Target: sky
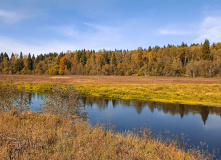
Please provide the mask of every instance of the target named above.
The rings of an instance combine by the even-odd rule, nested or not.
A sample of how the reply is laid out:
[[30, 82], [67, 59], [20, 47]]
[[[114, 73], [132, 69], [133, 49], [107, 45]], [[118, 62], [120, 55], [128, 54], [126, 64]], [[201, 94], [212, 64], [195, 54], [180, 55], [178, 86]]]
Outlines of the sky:
[[12, 52], [18, 54], [22, 51], [24, 55], [30, 53], [35, 55], [53, 52], [65, 52], [69, 50], [73, 51], [82, 49], [97, 50], [113, 50], [118, 49], [133, 50], [139, 47], [146, 48], [157, 45], [161, 47], [168, 44], [175, 45], [179, 45], [183, 42], [189, 45], [193, 43], [203, 43], [207, 38], [211, 43], [216, 43], [221, 41], [221, 0], [127, 0], [0, 0], [0, 52], [6, 52], [10, 55]]

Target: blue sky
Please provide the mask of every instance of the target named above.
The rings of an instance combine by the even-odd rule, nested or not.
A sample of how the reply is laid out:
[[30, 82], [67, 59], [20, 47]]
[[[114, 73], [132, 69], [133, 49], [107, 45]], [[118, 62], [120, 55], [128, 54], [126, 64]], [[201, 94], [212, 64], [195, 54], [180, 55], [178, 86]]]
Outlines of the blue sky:
[[183, 41], [189, 45], [192, 43], [202, 43], [207, 37], [212, 45], [213, 42], [217, 43], [221, 41], [221, 0], [127, 0], [0, 0], [0, 52], [6, 52], [10, 55], [12, 52], [17, 53], [23, 52], [25, 54], [31, 53], [36, 55], [41, 53], [58, 52], [70, 50], [72, 51], [82, 49], [96, 50], [103, 49], [109, 50], [120, 49], [127, 49], [131, 50], [139, 47], [146, 48], [157, 45], [161, 46], [169, 44], [180, 45]]

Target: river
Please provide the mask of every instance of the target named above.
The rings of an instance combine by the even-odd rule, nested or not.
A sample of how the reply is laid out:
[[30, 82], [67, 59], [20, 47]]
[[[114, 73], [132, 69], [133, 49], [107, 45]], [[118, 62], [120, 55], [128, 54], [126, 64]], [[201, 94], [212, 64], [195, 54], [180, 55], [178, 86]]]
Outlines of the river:
[[[217, 107], [196, 105], [170, 104], [161, 103], [145, 102], [128, 101], [118, 100], [104, 99], [96, 97], [82, 97], [81, 99], [84, 104], [84, 112], [88, 113], [89, 120], [92, 125], [96, 125], [98, 123], [107, 125], [106, 127], [114, 126], [113, 130], [122, 132], [130, 130], [139, 132], [141, 130], [146, 127], [152, 131], [153, 136], [157, 136], [162, 135], [163, 138], [169, 138], [176, 139], [176, 137], [181, 145], [184, 140], [188, 144], [185, 148], [195, 147], [199, 146], [199, 150], [208, 150], [210, 154], [215, 150], [216, 154], [216, 158], [221, 156], [221, 108]], [[30, 106], [32, 111], [38, 112], [39, 107], [42, 102], [43, 95], [35, 93], [32, 93], [30, 97]]]

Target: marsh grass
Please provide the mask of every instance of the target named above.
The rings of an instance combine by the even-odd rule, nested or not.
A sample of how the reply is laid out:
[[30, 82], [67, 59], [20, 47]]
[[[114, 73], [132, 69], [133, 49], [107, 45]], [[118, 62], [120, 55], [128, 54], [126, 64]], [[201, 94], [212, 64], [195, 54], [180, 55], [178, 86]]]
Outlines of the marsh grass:
[[106, 98], [120, 99], [127, 100], [148, 101], [159, 102], [170, 103], [193, 104], [197, 104], [214, 105], [221, 106], [221, 84], [178, 84], [174, 85], [168, 84], [151, 84], [149, 85], [77, 85], [78, 90], [83, 94]]
[[24, 87], [20, 87], [20, 89], [18, 89], [17, 85], [11, 82], [7, 83], [3, 83], [5, 84], [0, 83], [0, 111], [7, 112], [5, 111], [10, 111], [15, 109], [19, 111], [20, 112], [27, 110], [29, 110], [29, 105], [28, 96], [25, 92], [25, 88]]
[[[20, 108], [10, 108], [10, 110], [0, 110], [0, 157], [3, 159], [211, 159], [212, 155], [208, 154], [204, 154], [198, 149], [193, 149], [185, 150], [185, 146], [180, 148], [176, 140], [168, 139], [165, 141], [160, 138], [153, 138], [150, 131], [144, 130], [137, 135], [133, 132], [115, 133], [111, 127], [107, 130], [101, 125], [92, 126], [86, 121], [81, 118], [78, 114], [80, 108], [79, 104], [77, 91], [70, 85], [65, 85], [61, 86], [55, 85], [50, 85], [48, 88], [49, 93], [45, 96], [48, 96], [44, 103], [43, 113], [30, 112], [25, 110], [16, 110]], [[20, 95], [20, 93], [15, 84], [1, 84], [1, 95], [4, 96], [4, 91], [8, 97], [13, 93]], [[7, 100], [1, 105], [4, 107], [13, 102], [12, 100], [8, 101]], [[27, 84], [24, 84], [19, 87], [26, 87]], [[32, 86], [33, 87], [40, 88], [43, 86]], [[19, 96], [14, 99], [19, 98]]]
[[177, 143], [174, 139], [166, 142], [159, 139], [153, 139], [151, 135], [147, 132], [143, 131], [141, 135], [137, 135], [132, 133], [114, 133], [111, 129], [107, 131], [100, 124], [93, 128], [89, 123], [78, 118], [73, 121], [68, 118], [61, 117], [56, 115], [38, 113], [26, 112], [19, 113], [18, 111], [14, 110], [10, 112], [0, 112], [0, 156], [3, 159], [177, 159], [211, 159], [210, 155], [204, 156], [200, 150], [191, 149], [186, 152], [177, 146]]
[[[146, 101], [159, 102], [168, 103], [193, 104], [201, 104], [206, 105], [221, 106], [221, 84], [156, 84], [140, 85], [130, 84], [126, 85], [118, 84], [99, 84], [101, 85], [93, 84], [69, 84], [74, 86], [78, 90], [81, 95], [92, 96], [106, 98], [127, 100]], [[15, 83], [19, 89], [25, 88], [25, 92], [32, 92], [45, 93], [53, 87], [53, 83], [48, 84], [26, 83]], [[58, 84], [63, 87], [68, 84]]]
[[74, 85], [65, 85], [61, 86], [57, 84], [55, 84], [46, 92], [46, 96], [43, 100], [43, 104], [42, 105], [41, 110], [43, 113], [47, 113], [55, 115], [58, 115], [62, 117], [71, 117], [78, 116], [81, 118], [86, 118], [86, 114], [83, 113], [83, 105], [79, 98], [79, 96], [78, 91], [72, 86]]

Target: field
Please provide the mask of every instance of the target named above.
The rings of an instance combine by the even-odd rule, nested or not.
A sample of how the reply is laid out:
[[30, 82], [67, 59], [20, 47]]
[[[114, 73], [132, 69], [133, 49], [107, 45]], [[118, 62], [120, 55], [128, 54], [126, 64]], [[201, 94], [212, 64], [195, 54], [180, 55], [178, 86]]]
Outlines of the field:
[[17, 82], [38, 83], [50, 83], [81, 84], [122, 84], [126, 85], [133, 84], [141, 85], [148, 84], [221, 84], [221, 78], [195, 78], [175, 77], [157, 77], [153, 76], [149, 77], [141, 76], [90, 76], [74, 75], [66, 76], [68, 75], [63, 76], [59, 76], [39, 75], [0, 75], [0, 82], [7, 82], [12, 81]]
[[170, 103], [192, 104], [196, 104], [217, 106], [221, 106], [221, 78], [195, 78], [173, 77], [148, 77], [126, 76], [58, 76], [36, 75], [1, 75], [0, 82], [9, 82], [13, 81], [15, 83], [19, 86], [25, 87], [26, 91], [31, 92], [36, 92], [45, 93], [52, 85], [56, 83], [61, 84], [72, 84], [79, 90], [82, 95], [89, 95], [106, 98], [120, 99], [129, 100], [150, 101]]

